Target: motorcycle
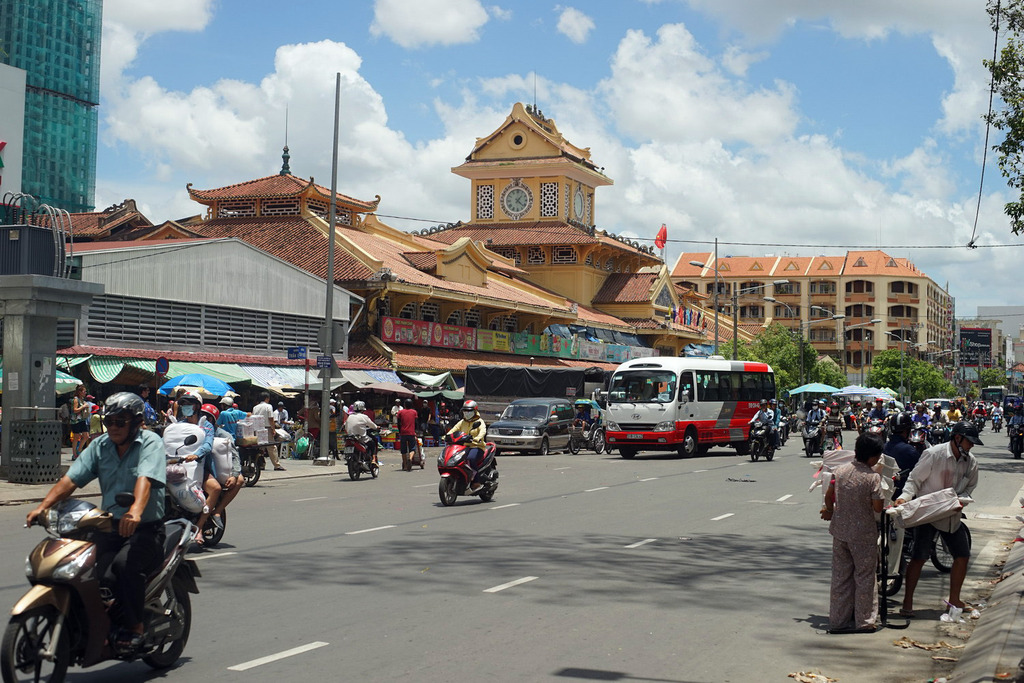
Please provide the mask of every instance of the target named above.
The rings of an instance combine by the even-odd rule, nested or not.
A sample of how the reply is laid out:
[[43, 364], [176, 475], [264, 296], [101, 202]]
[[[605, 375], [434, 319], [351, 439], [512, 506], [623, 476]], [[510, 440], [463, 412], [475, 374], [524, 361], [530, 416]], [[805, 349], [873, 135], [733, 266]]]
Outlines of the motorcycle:
[[933, 427], [930, 434], [930, 439], [932, 444], [935, 445], [949, 441], [951, 434], [951, 425], [945, 423]]
[[454, 505], [458, 496], [479, 496], [482, 501], [491, 502], [498, 486], [498, 471], [496, 465], [496, 446], [491, 441], [485, 444], [483, 456], [480, 461], [478, 471], [482, 484], [476, 491], [470, 487], [474, 477], [474, 471], [469, 462], [468, 456], [471, 440], [469, 433], [457, 432], [446, 438], [447, 443], [438, 457], [437, 466], [441, 476], [438, 489], [441, 503], [445, 506]]
[[[167, 669], [177, 662], [186, 646], [191, 626], [190, 593], [199, 593], [195, 579], [201, 575], [194, 561], [184, 558], [196, 528], [187, 519], [165, 521], [164, 561], [147, 583], [143, 615], [144, 633], [140, 647], [130, 650], [118, 650], [109, 636], [112, 624], [110, 610], [118, 608], [109, 587], [101, 583], [102, 573], [97, 569], [98, 541], [116, 531], [111, 514], [82, 499], [66, 499], [44, 513], [37, 521], [49, 535], [28, 555], [26, 571], [32, 587], [15, 605], [1, 643], [0, 666], [4, 683], [22, 680], [62, 682], [70, 665], [89, 667], [107, 660], [142, 661], [154, 669]], [[128, 508], [134, 501], [132, 493], [118, 493], [117, 504]]]
[[263, 468], [264, 470], [266, 456], [263, 448], [256, 446], [238, 446], [242, 474], [245, 480], [245, 487], [253, 487], [259, 481]]
[[984, 416], [979, 414], [971, 417], [971, 421], [980, 434], [984, 429], [986, 420]]
[[[206, 435], [201, 427], [187, 423], [180, 422], [168, 426], [164, 431], [163, 440], [167, 461], [167, 484], [165, 488], [165, 510], [164, 521], [175, 519], [184, 519], [196, 526], [203, 513], [208, 511], [205, 492], [202, 487], [204, 472], [199, 470], [199, 461], [187, 461], [187, 456], [193, 454], [201, 445]], [[217, 546], [224, 536], [227, 521], [226, 510], [221, 510], [219, 520], [209, 515], [202, 529], [203, 543], [205, 547]], [[214, 457], [212, 453], [206, 457]]]
[[828, 421], [825, 426], [825, 445], [830, 450], [838, 450], [842, 449], [842, 428], [840, 424], [835, 423]]
[[1000, 432], [1002, 427], [1002, 416], [999, 414], [994, 414], [991, 419], [992, 421], [992, 428], [993, 432]]
[[365, 441], [352, 435], [346, 435], [343, 450], [344, 458], [348, 469], [348, 473], [351, 480], [358, 480], [363, 473], [368, 473], [374, 479], [379, 475], [379, 466], [375, 458], [376, 448], [376, 435], [368, 433], [369, 440]]
[[865, 430], [868, 433], [873, 433], [881, 436], [883, 440], [888, 441], [888, 428], [885, 420], [880, 418], [868, 419]]
[[804, 449], [806, 457], [813, 457], [822, 452], [822, 446], [823, 432], [821, 423], [811, 424], [804, 422], [802, 432], [802, 436], [804, 444]]
[[909, 437], [908, 442], [917, 449], [919, 454], [923, 452], [929, 445], [929, 434], [928, 429], [922, 426], [916, 426], [911, 431]]
[[588, 428], [584, 421], [576, 418], [570, 426], [570, 440], [568, 446], [570, 453], [574, 455], [579, 453], [582, 448], [586, 448], [600, 454], [605, 451], [605, 446], [604, 429], [597, 421], [593, 422]]
[[775, 449], [775, 441], [772, 424], [765, 421], [759, 421], [750, 427], [750, 460], [756, 462], [762, 455], [767, 462], [773, 460]]
[[1024, 424], [1016, 424], [1010, 423], [1007, 428], [1009, 439], [1009, 447], [1015, 459], [1020, 459], [1023, 451], [1024, 453]]
[[785, 445], [791, 432], [791, 416], [784, 416], [780, 419], [779, 428], [779, 441], [780, 447]]

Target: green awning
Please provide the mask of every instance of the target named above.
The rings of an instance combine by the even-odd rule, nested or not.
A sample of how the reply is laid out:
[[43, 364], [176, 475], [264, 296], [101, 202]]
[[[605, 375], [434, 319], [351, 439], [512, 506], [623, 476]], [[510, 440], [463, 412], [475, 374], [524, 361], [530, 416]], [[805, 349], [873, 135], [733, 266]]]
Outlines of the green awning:
[[132, 379], [129, 383], [136, 383], [139, 377], [152, 376], [155, 370], [155, 362], [150, 360], [132, 359], [93, 356], [89, 360], [89, 371], [94, 380], [102, 384], [109, 383], [115, 380], [127, 369]]
[[457, 388], [457, 384], [449, 371], [436, 375], [426, 373], [408, 372], [403, 372], [399, 373], [412, 382], [428, 388], [436, 388], [453, 390]]

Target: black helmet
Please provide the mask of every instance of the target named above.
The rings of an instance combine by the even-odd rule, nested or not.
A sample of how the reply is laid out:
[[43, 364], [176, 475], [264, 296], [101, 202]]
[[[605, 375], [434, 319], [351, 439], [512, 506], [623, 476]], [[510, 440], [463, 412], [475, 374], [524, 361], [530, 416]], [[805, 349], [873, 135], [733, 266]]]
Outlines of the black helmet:
[[951, 430], [951, 436], [961, 435], [975, 445], [984, 445], [979, 436], [979, 431], [972, 423], [965, 421], [961, 421], [954, 424]]
[[908, 430], [913, 428], [913, 418], [909, 412], [904, 411], [896, 414], [891, 419], [891, 427], [894, 432], [898, 432], [904, 430]]
[[105, 402], [105, 416], [110, 417], [118, 415], [125, 415], [134, 418], [136, 417], [141, 418], [144, 413], [144, 402], [138, 395], [128, 392], [119, 392], [108, 397]]

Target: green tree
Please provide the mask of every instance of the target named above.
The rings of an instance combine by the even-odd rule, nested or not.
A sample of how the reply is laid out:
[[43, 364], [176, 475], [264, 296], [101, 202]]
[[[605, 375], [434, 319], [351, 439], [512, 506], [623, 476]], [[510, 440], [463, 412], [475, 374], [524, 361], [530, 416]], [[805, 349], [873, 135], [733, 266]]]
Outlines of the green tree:
[[830, 356], [826, 356], [815, 362], [808, 378], [807, 382], [818, 382], [840, 388], [845, 387], [848, 383], [847, 379], [839, 365]]
[[1003, 210], [1009, 219], [1012, 231], [1020, 234], [1024, 229], [1024, 76], [1024, 47], [1020, 35], [1024, 26], [1024, 0], [988, 0], [987, 8], [994, 30], [1002, 36], [1004, 46], [994, 60], [983, 60], [990, 72], [993, 92], [1000, 100], [986, 116], [986, 120], [990, 125], [1004, 134], [1003, 140], [991, 148], [998, 153], [999, 168], [1008, 185], [1018, 193], [1017, 200], [1006, 203]]
[[1003, 369], [995, 367], [979, 369], [979, 387], [1000, 386], [1006, 384], [1006, 375]]
[[872, 368], [868, 376], [869, 386], [897, 389], [900, 385], [902, 355], [902, 371], [903, 383], [912, 400], [922, 400], [927, 398], [956, 395], [952, 384], [946, 380], [939, 369], [932, 365], [907, 354], [901, 354], [900, 350], [894, 349], [879, 353], [874, 356]]
[[[801, 350], [800, 344], [795, 332], [778, 323], [773, 323], [758, 334], [751, 342], [740, 341], [737, 347], [737, 359], [764, 362], [771, 366], [775, 374], [777, 391], [781, 394], [807, 382], [818, 381], [840, 386], [820, 377], [835, 378], [835, 373], [826, 365], [819, 369], [815, 351], [808, 343], [803, 343], [805, 381], [801, 382], [800, 372], [801, 366], [800, 360]], [[731, 352], [732, 342], [722, 347]], [[840, 378], [841, 373], [832, 361], [831, 366], [836, 369]]]

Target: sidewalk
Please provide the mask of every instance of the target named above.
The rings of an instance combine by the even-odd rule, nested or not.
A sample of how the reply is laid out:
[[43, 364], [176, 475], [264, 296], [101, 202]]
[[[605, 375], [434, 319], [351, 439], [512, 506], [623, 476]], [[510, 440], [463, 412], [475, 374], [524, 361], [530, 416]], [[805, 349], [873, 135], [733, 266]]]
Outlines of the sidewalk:
[[[333, 466], [316, 465], [314, 460], [282, 458], [281, 462], [287, 471], [275, 471], [268, 460], [257, 487], [266, 482], [290, 479], [323, 476], [347, 476], [344, 461], [333, 461]], [[41, 501], [52, 486], [52, 483], [35, 485], [31, 484], [12, 483], [4, 479], [0, 479], [0, 505], [15, 505], [32, 503]], [[384, 472], [401, 470], [401, 455], [397, 450], [383, 449], [379, 456], [383, 464], [381, 468]], [[74, 497], [98, 497], [100, 493], [98, 484], [94, 481], [74, 493]], [[427, 469], [433, 467], [438, 448], [424, 449]], [[63, 448], [62, 453], [62, 464], [66, 470], [71, 464], [71, 448]]]

